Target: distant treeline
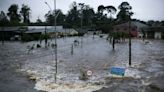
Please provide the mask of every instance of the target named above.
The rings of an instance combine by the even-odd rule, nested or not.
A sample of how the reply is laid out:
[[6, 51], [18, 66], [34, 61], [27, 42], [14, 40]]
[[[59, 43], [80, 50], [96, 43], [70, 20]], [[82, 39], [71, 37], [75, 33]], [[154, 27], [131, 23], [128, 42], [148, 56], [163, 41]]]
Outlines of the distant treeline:
[[[106, 6], [102, 5], [100, 5], [97, 7], [97, 11], [94, 11], [94, 9], [88, 5], [87, 5], [83, 3], [79, 3], [73, 2], [67, 14], [63, 14], [63, 12], [59, 9], [51, 11], [48, 11], [45, 15], [45, 20], [47, 20], [43, 22], [38, 16], [38, 20], [37, 18], [36, 22], [30, 22], [30, 15], [32, 14], [31, 9], [30, 7], [24, 4], [21, 7], [20, 11], [18, 11], [19, 7], [17, 4], [12, 4], [8, 9], [8, 11], [5, 15], [4, 11], [1, 11], [0, 16], [0, 26], [28, 26], [26, 25], [34, 26], [32, 25], [37, 26], [54, 25], [54, 18], [58, 13], [58, 17], [56, 17], [57, 23], [57, 25], [62, 25], [67, 28], [80, 28], [87, 27], [95, 29], [101, 29], [102, 31], [107, 33], [108, 32], [111, 30], [112, 30], [113, 26], [114, 25], [126, 22], [130, 21], [128, 20], [133, 20], [138, 21], [151, 26], [155, 25], [159, 25], [164, 26], [164, 21], [154, 21], [152, 20], [147, 22], [136, 19], [131, 19], [131, 16], [133, 16], [132, 7], [128, 2], [122, 2], [117, 8], [111, 5]], [[112, 17], [117, 13], [116, 18]]]

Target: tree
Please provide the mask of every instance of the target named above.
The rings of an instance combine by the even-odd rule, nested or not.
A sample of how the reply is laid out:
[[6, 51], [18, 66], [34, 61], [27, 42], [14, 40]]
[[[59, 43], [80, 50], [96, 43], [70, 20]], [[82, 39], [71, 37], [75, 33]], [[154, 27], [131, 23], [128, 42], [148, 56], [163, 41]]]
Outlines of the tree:
[[21, 18], [19, 14], [18, 13], [18, 5], [14, 4], [13, 4], [9, 7], [7, 15], [9, 16], [11, 24], [12, 23], [19, 23], [21, 20]]
[[3, 10], [2, 12], [1, 10], [0, 17], [0, 26], [4, 26], [8, 24], [9, 20], [8, 20], [6, 15]]
[[54, 17], [52, 13], [51, 14], [51, 10], [50, 12], [49, 10], [47, 14], [45, 14], [45, 18], [47, 23], [53, 25], [54, 23]]
[[115, 14], [117, 10], [114, 6], [106, 6], [105, 8], [108, 12], [109, 14], [110, 12], [110, 19], [112, 19], [112, 14]]
[[99, 5], [98, 8], [98, 12], [102, 14], [103, 14], [103, 12], [105, 9], [106, 8], [102, 5]]
[[71, 26], [75, 28], [80, 26], [80, 14], [77, 8], [77, 3], [75, 2], [74, 1], [71, 5], [70, 11], [69, 9], [67, 16], [66, 14], [66, 21], [68, 24], [68, 26]]
[[38, 20], [37, 18], [36, 23], [40, 24], [43, 23], [41, 19], [38, 17]]
[[50, 10], [46, 15], [45, 13], [46, 22], [51, 25], [54, 25], [54, 21], [55, 15], [59, 14], [57, 15], [59, 16], [55, 18], [58, 18], [56, 19], [57, 23], [57, 25], [63, 25], [64, 24], [65, 16], [61, 10], [59, 9], [55, 10], [57, 11], [53, 11], [52, 14]]
[[132, 8], [128, 2], [122, 2], [119, 6], [118, 8], [120, 9], [119, 13], [117, 15], [117, 20], [121, 22], [125, 22], [129, 20], [130, 18], [131, 20], [131, 16], [133, 13], [129, 11], [132, 9]]
[[30, 7], [28, 7], [28, 6], [23, 4], [21, 9], [20, 13], [23, 17], [23, 22], [25, 23], [29, 23], [30, 21]]
[[88, 5], [84, 5], [83, 14], [83, 23], [84, 21], [83, 25], [85, 26], [89, 26], [92, 25], [92, 21], [95, 15], [95, 13], [93, 9], [94, 8], [92, 8]]
[[61, 10], [59, 9], [57, 9], [56, 12], [57, 15], [58, 13], [58, 16], [56, 20], [57, 21], [57, 25], [63, 25], [65, 21], [65, 16]]

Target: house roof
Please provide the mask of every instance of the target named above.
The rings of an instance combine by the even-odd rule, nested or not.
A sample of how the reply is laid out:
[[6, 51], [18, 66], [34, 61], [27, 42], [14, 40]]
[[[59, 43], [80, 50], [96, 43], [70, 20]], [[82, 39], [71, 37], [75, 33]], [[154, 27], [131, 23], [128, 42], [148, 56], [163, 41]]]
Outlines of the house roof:
[[77, 29], [77, 32], [82, 33], [86, 33], [88, 31], [84, 29]]
[[[149, 27], [147, 25], [139, 22], [132, 21], [131, 23], [131, 27], [132, 26], [139, 28], [144, 28]], [[118, 25], [115, 25], [115, 27], [128, 27], [129, 26], [129, 22], [121, 24]]]
[[0, 31], [10, 32], [14, 32], [19, 33], [21, 32], [20, 27], [0, 27]]
[[155, 27], [148, 27], [147, 30], [148, 31], [160, 32], [164, 32], [164, 26], [157, 26]]
[[[62, 29], [64, 28], [60, 29], [58, 29], [60, 28], [56, 29], [56, 31], [53, 29], [55, 28], [50, 27], [46, 29], [47, 34], [48, 33], [52, 32], [64, 32], [68, 33], [72, 31], [77, 31], [73, 29]], [[41, 28], [43, 29], [39, 28], [39, 29], [30, 29], [24, 33], [44, 33], [45, 32], [45, 28]]]

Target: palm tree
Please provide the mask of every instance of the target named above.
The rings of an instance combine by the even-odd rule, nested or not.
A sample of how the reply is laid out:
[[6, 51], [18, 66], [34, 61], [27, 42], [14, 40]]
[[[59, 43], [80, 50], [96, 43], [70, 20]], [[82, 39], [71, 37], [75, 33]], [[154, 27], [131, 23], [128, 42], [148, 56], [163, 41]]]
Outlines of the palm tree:
[[112, 14], [115, 14], [117, 10], [114, 6], [106, 6], [105, 8], [108, 12], [109, 14], [110, 12], [110, 19], [112, 19]]
[[26, 5], [23, 4], [21, 9], [20, 13], [23, 17], [23, 22], [25, 23], [29, 23], [30, 21], [29, 17], [30, 15], [30, 8]]

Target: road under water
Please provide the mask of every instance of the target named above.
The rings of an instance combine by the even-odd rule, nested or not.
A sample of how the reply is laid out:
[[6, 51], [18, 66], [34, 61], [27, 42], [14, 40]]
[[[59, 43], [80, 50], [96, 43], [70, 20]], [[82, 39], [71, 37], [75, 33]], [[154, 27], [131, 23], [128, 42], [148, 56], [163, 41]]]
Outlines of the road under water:
[[[35, 41], [29, 42], [28, 43], [14, 42], [6, 42], [3, 46], [1, 43], [0, 47], [1, 53], [0, 52], [1, 59], [0, 57], [0, 62], [3, 67], [11, 67], [16, 68], [17, 72], [25, 73], [31, 77], [36, 79], [35, 89], [44, 91], [53, 92], [93, 92], [91, 91], [100, 92], [134, 92], [162, 92], [164, 89], [164, 40], [149, 40], [148, 39], [149, 43], [145, 43], [145, 42], [139, 39], [132, 39], [132, 66], [128, 66], [128, 39], [124, 42], [117, 43], [115, 46], [115, 50], [112, 49], [112, 44], [107, 41], [105, 37], [101, 39], [98, 35], [93, 39], [91, 35], [87, 35], [81, 39], [80, 37], [62, 38], [57, 40], [58, 44], [58, 64], [57, 85], [54, 81], [55, 67], [55, 53], [54, 49], [50, 47], [44, 49], [44, 41], [41, 48], [35, 48], [28, 53], [27, 46], [31, 46], [40, 42]], [[110, 74], [110, 68], [114, 66], [117, 67], [121, 67], [126, 69], [125, 75], [124, 77], [120, 77]], [[90, 70], [93, 72], [93, 75], [86, 81], [79, 80], [80, 73], [81, 70], [85, 71]], [[71, 50], [74, 39], [79, 41], [79, 45], [75, 46], [74, 44], [73, 53], [71, 55]], [[50, 43], [54, 43], [54, 40], [51, 40]]]

